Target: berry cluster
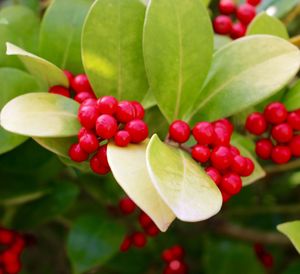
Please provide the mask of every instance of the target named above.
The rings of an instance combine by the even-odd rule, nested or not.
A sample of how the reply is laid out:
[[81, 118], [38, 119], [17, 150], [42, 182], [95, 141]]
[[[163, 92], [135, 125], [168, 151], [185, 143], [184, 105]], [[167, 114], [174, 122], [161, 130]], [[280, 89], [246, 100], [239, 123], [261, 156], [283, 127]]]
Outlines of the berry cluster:
[[18, 274], [21, 270], [21, 260], [20, 258], [23, 251], [25, 247], [25, 241], [23, 237], [18, 233], [4, 228], [0, 228], [0, 245], [1, 249], [0, 258], [0, 274]]
[[245, 126], [248, 132], [257, 136], [262, 136], [256, 143], [256, 153], [261, 159], [266, 160], [270, 159], [277, 164], [285, 164], [293, 157], [300, 157], [300, 135], [296, 133], [300, 130], [300, 110], [288, 112], [283, 103], [278, 102], [273, 102], [266, 106], [263, 113], [255, 112], [249, 115], [246, 121], [246, 125]]
[[254, 251], [257, 258], [266, 269], [269, 269], [273, 267], [274, 262], [272, 254], [266, 250], [264, 246], [261, 244], [258, 243], [254, 244]]
[[[229, 35], [233, 39], [237, 39], [244, 36], [246, 32], [248, 24], [253, 20], [256, 15], [256, 9], [255, 7], [261, 3], [261, 0], [247, 0], [246, 3], [236, 6], [234, 0], [220, 0], [219, 5], [219, 10], [221, 14], [216, 17], [213, 22], [214, 29], [215, 33], [222, 35]], [[233, 23], [234, 16], [237, 22]]]
[[237, 148], [230, 144], [231, 137], [234, 129], [232, 124], [226, 119], [222, 119], [212, 123], [206, 122], [200, 122], [196, 124], [192, 130], [186, 122], [179, 120], [175, 121], [170, 125], [169, 132], [170, 139], [180, 144], [187, 142], [192, 134], [197, 144], [191, 148], [190, 152], [193, 158], [202, 165], [207, 173], [221, 190], [224, 202], [228, 201], [232, 196], [238, 194], [242, 187], [242, 183], [241, 176], [246, 177], [251, 175], [254, 169], [254, 165], [251, 159], [242, 156]]
[[[145, 212], [141, 211], [139, 214], [138, 218], [139, 224], [143, 230], [143, 232], [136, 231], [125, 236], [125, 237], [120, 247], [120, 251], [122, 252], [126, 252], [127, 251], [133, 246], [138, 248], [142, 248], [146, 246], [147, 242], [147, 236], [152, 237], [158, 236], [159, 232], [160, 232], [158, 228], [152, 220]], [[134, 213], [137, 207], [133, 201], [130, 198], [126, 197], [122, 199], [121, 199], [119, 203], [119, 207], [123, 215], [129, 215]]]
[[163, 251], [162, 256], [162, 258], [165, 262], [167, 264], [165, 268], [163, 273], [166, 274], [187, 274], [188, 272], [188, 268], [185, 262], [184, 261], [184, 257], [185, 253], [183, 248], [179, 245], [176, 245], [172, 247]]

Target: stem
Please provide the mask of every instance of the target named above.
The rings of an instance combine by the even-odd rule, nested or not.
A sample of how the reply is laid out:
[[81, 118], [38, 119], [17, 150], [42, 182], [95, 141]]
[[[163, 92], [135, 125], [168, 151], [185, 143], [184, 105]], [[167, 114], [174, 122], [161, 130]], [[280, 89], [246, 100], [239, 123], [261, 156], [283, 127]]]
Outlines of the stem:
[[298, 35], [293, 37], [290, 39], [290, 41], [291, 43], [298, 47], [300, 47], [300, 35]]
[[287, 25], [293, 21], [300, 13], [300, 4], [299, 4], [293, 9], [292, 9], [290, 13], [286, 16], [284, 20], [283, 20], [285, 25]]
[[283, 172], [295, 169], [300, 167], [300, 160], [296, 160], [287, 164], [281, 165], [273, 165], [267, 166], [264, 168], [267, 173], [270, 174]]

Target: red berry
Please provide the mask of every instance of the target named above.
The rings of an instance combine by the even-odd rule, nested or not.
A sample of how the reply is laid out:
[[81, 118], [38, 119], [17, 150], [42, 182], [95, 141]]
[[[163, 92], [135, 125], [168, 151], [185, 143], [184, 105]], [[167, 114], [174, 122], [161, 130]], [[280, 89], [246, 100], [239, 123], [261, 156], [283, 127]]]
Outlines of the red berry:
[[124, 130], [121, 130], [117, 132], [114, 137], [115, 144], [120, 147], [125, 147], [129, 144], [131, 139], [130, 140], [130, 135], [128, 131]]
[[242, 24], [242, 23], [238, 22], [234, 24], [233, 23], [232, 29], [230, 35], [232, 39], [237, 39], [245, 36], [247, 28]]
[[7, 266], [13, 264], [18, 261], [19, 254], [13, 252], [9, 249], [7, 249], [1, 253], [1, 262]]
[[198, 144], [207, 145], [212, 144], [214, 140], [214, 137], [215, 133], [214, 132], [214, 128], [212, 124], [207, 122], [198, 122], [194, 127], [192, 131], [192, 133], [195, 139], [198, 143]]
[[189, 125], [185, 122], [181, 120], [176, 120], [170, 125], [169, 130], [170, 139], [171, 139], [176, 142], [180, 143], [184, 143], [189, 140], [190, 134], [190, 129]]
[[265, 267], [266, 268], [272, 268], [273, 266], [273, 256], [270, 254], [263, 254], [261, 258], [260, 259], [262, 263]]
[[245, 126], [247, 130], [251, 133], [255, 135], [259, 135], [263, 134], [266, 130], [267, 128], [267, 124], [265, 118], [261, 113], [256, 112], [249, 115], [246, 121], [246, 125]]
[[271, 157], [274, 163], [279, 164], [283, 164], [288, 162], [291, 158], [291, 151], [289, 147], [287, 146], [277, 145], [279, 146], [275, 146], [272, 151]]
[[88, 105], [81, 105], [80, 109], [79, 107], [78, 119], [82, 126], [88, 129], [92, 129], [95, 127], [96, 121], [99, 116], [98, 110], [97, 110], [96, 106]]
[[153, 223], [154, 224], [152, 224], [148, 227], [146, 229], [146, 234], [150, 236], [151, 237], [157, 236], [158, 235], [160, 231], [157, 226]]
[[265, 249], [263, 245], [259, 243], [255, 243], [253, 247], [256, 255], [259, 257], [260, 257], [264, 254], [266, 253]]
[[240, 153], [239, 149], [234, 146], [230, 145], [229, 147], [231, 154], [233, 157], [239, 155], [240, 155]]
[[83, 127], [79, 130], [78, 135], [78, 140], [80, 140], [80, 138], [86, 134], [89, 134], [87, 133], [92, 134], [94, 133], [92, 132], [94, 131], [90, 130], [87, 129]]
[[107, 114], [103, 114], [99, 116], [96, 122], [96, 131], [98, 136], [104, 139], [109, 139], [113, 137], [116, 133], [118, 129], [118, 125], [116, 119], [112, 116]]
[[143, 248], [146, 245], [147, 241], [146, 237], [143, 233], [139, 232], [137, 232], [132, 235], [132, 240], [134, 245], [139, 248]]
[[170, 249], [173, 255], [173, 259], [182, 260], [184, 256], [184, 252], [185, 253], [183, 248], [179, 245], [174, 245], [176, 246], [171, 247], [171, 249]]
[[12, 241], [13, 243], [15, 237], [15, 233], [14, 232], [4, 228], [0, 228], [0, 245], [8, 245], [12, 244]]
[[70, 87], [73, 80], [73, 76], [74, 77], [72, 73], [70, 71], [66, 70], [64, 70], [64, 73], [67, 78], [69, 83], [69, 87]]
[[165, 262], [169, 263], [170, 262], [174, 259], [173, 257], [173, 253], [171, 249], [167, 249], [165, 250], [164, 250], [162, 254], [162, 258]]
[[223, 202], [224, 203], [225, 203], [230, 200], [230, 198], [233, 196], [229, 194], [224, 191], [221, 191]]
[[116, 116], [117, 120], [122, 123], [126, 123], [134, 119], [135, 119], [135, 109], [133, 105], [128, 101], [123, 101], [119, 102], [117, 107]]
[[285, 107], [282, 103], [278, 102], [273, 102], [275, 103], [269, 103], [271, 104], [267, 105], [264, 111], [264, 115], [267, 122], [274, 124], [279, 124], [285, 122], [287, 118], [288, 114], [288, 113]]
[[94, 155], [90, 161], [90, 165], [92, 170], [96, 173], [100, 175], [104, 175], [108, 173], [110, 170], [109, 164], [107, 158], [107, 145], [103, 145], [98, 148], [98, 152]]
[[134, 143], [139, 143], [145, 140], [148, 136], [149, 132], [147, 124], [142, 120], [131, 120], [133, 121], [128, 122], [125, 127], [125, 130], [129, 133], [131, 142]]
[[94, 95], [88, 92], [80, 92], [79, 94], [78, 92], [74, 98], [75, 100], [76, 101], [81, 104], [86, 100], [89, 99], [95, 99]]
[[300, 130], [300, 111], [295, 111], [290, 113], [289, 114], [287, 120], [289, 125], [295, 130]]
[[265, 138], [265, 139], [258, 140], [256, 143], [255, 153], [256, 151], [256, 153], [260, 158], [265, 160], [270, 159], [273, 147], [273, 145], [270, 139]]
[[134, 212], [136, 208], [136, 204], [128, 197], [125, 197], [121, 199], [119, 203], [119, 207], [122, 213], [126, 215], [130, 214]]
[[19, 234], [16, 238], [15, 242], [13, 244], [10, 249], [10, 251], [14, 253], [15, 254], [16, 254], [20, 255], [23, 250], [25, 247], [25, 241]]
[[71, 97], [70, 92], [68, 89], [62, 86], [53, 86], [49, 89], [49, 93], [60, 95], [70, 98]]
[[84, 92], [92, 92], [92, 88], [91, 87], [88, 79], [86, 75], [82, 74], [80, 74], [75, 77], [74, 78], [72, 82], [72, 86], [73, 90], [77, 93]]
[[69, 155], [72, 160], [76, 162], [82, 162], [87, 160], [89, 155], [88, 153], [81, 148], [80, 144], [76, 143], [71, 146], [69, 150]]
[[232, 22], [230, 17], [225, 15], [220, 15], [216, 17], [213, 22], [213, 26], [216, 33], [219, 34], [223, 35], [228, 34], [231, 32], [232, 26]]
[[231, 167], [233, 172], [239, 175], [241, 175], [243, 174], [245, 169], [247, 166], [247, 162], [246, 158], [242, 157], [244, 156], [238, 155], [233, 158], [232, 166]]
[[132, 101], [131, 104], [134, 106], [135, 110], [135, 118], [137, 119], [141, 119], [141, 120], [143, 119], [145, 115], [145, 111], [143, 107], [140, 103], [136, 101]]
[[98, 139], [97, 138], [94, 134], [90, 133], [86, 133], [80, 138], [79, 143], [82, 149], [88, 153], [92, 153], [96, 151], [98, 149], [99, 145]]
[[256, 11], [254, 7], [253, 6], [246, 3], [247, 4], [244, 4], [240, 5], [237, 9], [236, 15], [239, 20], [244, 24], [247, 25], [253, 20], [256, 15]]
[[221, 0], [219, 3], [219, 9], [220, 13], [227, 15], [231, 14], [235, 12], [235, 7], [236, 9], [235, 3], [231, 0]]
[[251, 6], [256, 6], [260, 4], [261, 2], [261, 0], [246, 0], [248, 4], [253, 5]]
[[153, 222], [151, 218], [145, 213], [143, 212], [141, 212], [139, 216], [139, 222], [142, 228], [145, 228], [153, 224]]
[[107, 114], [112, 115], [116, 113], [118, 105], [118, 102], [116, 98], [112, 96], [106, 96], [99, 98], [97, 102], [98, 109], [101, 114]]
[[193, 158], [197, 161], [201, 163], [205, 163], [209, 160], [210, 156], [210, 150], [207, 146], [203, 145], [197, 145], [192, 148], [192, 152], [191, 153]]
[[295, 135], [292, 139], [290, 143], [289, 142], [289, 147], [293, 156], [298, 157], [300, 157], [300, 135]]
[[6, 274], [18, 274], [21, 270], [22, 266], [20, 261], [21, 260], [17, 259], [15, 261], [9, 264], [6, 264], [5, 267]]
[[172, 274], [185, 274], [187, 270], [186, 271], [186, 267], [185, 265], [182, 261], [178, 260], [173, 260], [173, 262], [172, 260], [166, 268], [170, 270], [166, 270], [169, 272], [165, 272], [163, 273]]
[[220, 186], [221, 190], [231, 195], [235, 195], [239, 193], [242, 188], [242, 181], [240, 177], [236, 174], [232, 172], [225, 174], [222, 179]]
[[85, 99], [81, 104], [81, 107], [86, 106], [95, 106], [96, 108], [97, 104], [97, 100], [93, 98], [87, 98], [89, 99]]
[[241, 175], [241, 176], [246, 177], [250, 176], [253, 172], [255, 168], [255, 166], [252, 160], [248, 158], [245, 158], [247, 162], [247, 163], [246, 167]]
[[214, 146], [229, 146], [231, 137], [231, 134], [225, 127], [221, 126], [215, 126], [214, 129], [214, 143], [213, 141]]
[[132, 244], [132, 240], [130, 236], [125, 236], [125, 237], [123, 241], [120, 246], [120, 250], [121, 252], [125, 252], [128, 251]]
[[286, 123], [281, 124], [277, 125], [272, 128], [272, 136], [276, 141], [280, 143], [284, 143], [288, 142], [292, 139], [293, 135], [293, 131], [292, 127], [288, 124]]
[[211, 155], [211, 159], [213, 166], [219, 170], [224, 170], [228, 168], [229, 168], [232, 163], [232, 156], [230, 151], [228, 147], [222, 146], [218, 146], [214, 148]]
[[216, 168], [212, 167], [207, 167], [205, 170], [206, 172], [211, 178], [215, 183], [217, 185], [219, 185], [221, 183], [222, 177], [220, 173]]
[[234, 127], [231, 122], [227, 119], [220, 119], [218, 120], [214, 122], [213, 121], [213, 126], [216, 127], [223, 127], [228, 131], [230, 135], [233, 133], [234, 129]]

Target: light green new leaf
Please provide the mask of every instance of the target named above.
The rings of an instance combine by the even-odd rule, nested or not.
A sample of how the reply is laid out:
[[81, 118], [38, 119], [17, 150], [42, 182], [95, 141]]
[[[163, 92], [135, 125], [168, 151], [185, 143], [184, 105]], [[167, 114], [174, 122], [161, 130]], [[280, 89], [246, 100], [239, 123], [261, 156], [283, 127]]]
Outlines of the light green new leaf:
[[300, 232], [299, 234], [300, 228], [300, 221], [291, 221], [293, 222], [289, 222], [281, 224], [277, 226], [277, 229], [288, 237], [295, 247], [300, 254]]
[[256, 35], [246, 37], [235, 41], [222, 48], [215, 53], [211, 70], [204, 86], [198, 98], [195, 107], [198, 112], [193, 118], [198, 121], [200, 117], [210, 120], [214, 120], [222, 117], [226, 117], [235, 114], [260, 102], [271, 96], [281, 89], [295, 76], [299, 69], [300, 63], [300, 52], [297, 47], [280, 38], [268, 35]]
[[222, 35], [215, 34], [214, 37], [214, 50], [216, 51], [223, 47], [224, 46], [230, 43], [231, 41], [232, 43], [232, 39], [230, 37]]
[[175, 218], [173, 213], [162, 199], [154, 187], [151, 181], [146, 165], [146, 150], [148, 141], [138, 145], [131, 145], [126, 148], [122, 148], [114, 145], [115, 144], [109, 144], [107, 152], [108, 161], [114, 176], [116, 180], [127, 194], [143, 211], [147, 213], [156, 224], [161, 231], [166, 231], [169, 226]]
[[255, 145], [250, 139], [236, 133], [232, 136], [231, 140], [231, 144], [237, 147], [240, 151], [243, 156], [250, 158], [253, 162], [255, 166], [254, 172], [253, 172], [251, 176], [247, 177], [242, 177], [243, 185], [244, 186], [250, 185], [251, 184], [264, 177], [265, 177], [266, 173], [258, 162], [254, 156], [250, 151], [255, 151]]
[[193, 160], [190, 155], [180, 149], [169, 146], [160, 141], [156, 134], [151, 139], [147, 148], [146, 156], [147, 158], [147, 167], [154, 186], [165, 202], [173, 211], [177, 218], [183, 221], [192, 222], [201, 221], [209, 218], [218, 213], [222, 205], [222, 197], [221, 193], [216, 185], [200, 166], [200, 165]]
[[79, 106], [77, 102], [71, 99], [58, 95], [46, 93], [30, 93], [18, 97], [12, 100], [7, 104], [3, 108], [0, 116], [1, 126], [8, 131], [26, 136], [39, 137], [68, 137], [77, 135], [80, 128], [80, 125], [77, 118], [77, 114]]
[[275, 17], [267, 15], [266, 13], [262, 13], [255, 17], [255, 18], [248, 27], [247, 30], [247, 35], [266, 34], [272, 35], [280, 37], [284, 39], [289, 39], [289, 35], [285, 26], [280, 20]]
[[27, 140], [27, 137], [23, 136], [8, 132], [5, 130], [0, 126], [0, 155], [9, 151], [15, 148], [20, 145]]
[[175, 119], [184, 119], [188, 118], [191, 108], [196, 99], [202, 85], [207, 75], [211, 62], [213, 50], [213, 33], [209, 16], [205, 7], [200, 0], [152, 0], [147, 10], [144, 32], [144, 54], [146, 69], [151, 88], [162, 112], [169, 122]]
[[19, 58], [27, 69], [32, 75], [36, 76], [38, 81], [40, 81], [44, 88], [47, 88], [56, 85], [68, 86], [68, 80], [63, 71], [53, 64], [48, 61], [26, 51], [10, 43], [7, 43], [7, 48], [6, 55], [15, 55], [19, 57]]
[[295, 110], [300, 108], [300, 80], [298, 80], [285, 95], [283, 99], [283, 102], [288, 110], [290, 111]]
[[82, 54], [84, 67], [96, 94], [100, 96], [109, 94], [115, 96], [119, 99], [134, 100], [142, 100], [148, 89], [148, 83], [145, 72], [142, 48], [142, 41], [143, 25], [145, 13], [145, 5], [139, 0], [97, 0], [93, 5], [88, 15], [84, 26], [82, 40]]
[[52, 62], [61, 68], [70, 70], [74, 73], [78, 74], [83, 72], [83, 67], [81, 59], [81, 36], [84, 19], [93, 1], [91, 0], [54, 0], [45, 13], [41, 26], [40, 41], [40, 53], [43, 58]]

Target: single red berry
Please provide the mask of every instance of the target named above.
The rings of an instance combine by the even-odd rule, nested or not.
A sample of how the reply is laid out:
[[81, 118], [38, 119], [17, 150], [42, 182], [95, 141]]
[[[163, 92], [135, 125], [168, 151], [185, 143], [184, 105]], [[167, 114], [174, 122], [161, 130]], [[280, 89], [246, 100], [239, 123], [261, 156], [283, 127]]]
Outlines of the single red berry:
[[94, 173], [101, 175], [105, 175], [109, 173], [110, 171], [110, 167], [102, 164], [100, 159], [95, 155], [91, 158], [90, 162], [90, 166]]
[[129, 236], [125, 236], [124, 240], [123, 241], [120, 246], [120, 250], [121, 252], [125, 252], [128, 251], [132, 244], [132, 238]]
[[79, 92], [81, 93], [77, 93], [74, 98], [74, 100], [81, 104], [86, 100], [89, 99], [95, 99], [94, 95], [88, 92]]
[[171, 270], [171, 272], [167, 272], [167, 274], [185, 274], [187, 270], [186, 271], [186, 267], [185, 265], [182, 261], [178, 260], [175, 260], [171, 261], [167, 267]]
[[151, 237], [153, 237], [157, 236], [160, 232], [160, 231], [157, 226], [154, 223], [152, 224], [145, 229], [146, 234]]
[[266, 138], [262, 139], [261, 139], [256, 142], [256, 146], [255, 151], [256, 153], [261, 159], [266, 160], [270, 159], [272, 153], [273, 145], [271, 140]]
[[170, 249], [173, 255], [173, 259], [182, 260], [184, 256], [185, 252], [183, 248], [179, 245], [174, 245], [176, 246], [171, 247], [171, 249]]
[[134, 119], [135, 119], [135, 109], [133, 105], [128, 101], [122, 101], [118, 103], [116, 114], [115, 114], [118, 121], [122, 123], [126, 123]]
[[216, 146], [229, 146], [231, 137], [231, 133], [224, 127], [222, 126], [215, 126], [214, 129], [214, 140], [213, 145]]
[[211, 178], [215, 183], [217, 185], [219, 185], [221, 183], [222, 177], [220, 173], [216, 168], [212, 167], [207, 167], [205, 170], [206, 172]]
[[278, 145], [274, 147], [272, 151], [271, 157], [274, 163], [278, 164], [282, 164], [286, 163], [290, 160], [292, 155], [291, 156], [291, 151], [289, 147], [287, 146]]
[[9, 245], [13, 243], [15, 237], [15, 233], [12, 231], [4, 228], [0, 228], [0, 245]]
[[197, 161], [201, 163], [205, 163], [209, 160], [210, 156], [210, 150], [207, 146], [203, 145], [195, 145], [192, 149], [192, 150], [191, 154], [193, 158]]
[[261, 0], [246, 0], [247, 3], [253, 6], [256, 6], [260, 4], [261, 2]]
[[238, 148], [234, 146], [230, 145], [229, 148], [232, 156], [234, 157], [241, 154], [240, 153], [240, 152]]
[[72, 87], [75, 92], [75, 93], [86, 92], [92, 92], [92, 88], [91, 87], [88, 79], [86, 75], [84, 74], [80, 74], [76, 76], [75, 76], [72, 82]]
[[7, 249], [1, 253], [1, 263], [2, 261], [5, 266], [11, 265], [18, 261], [19, 254], [13, 252], [9, 249]]
[[118, 125], [116, 120], [113, 116], [106, 114], [102, 114], [97, 118], [96, 125], [96, 131], [98, 136], [104, 139], [109, 139], [113, 137], [116, 133], [118, 129]]
[[267, 253], [268, 254], [263, 254], [261, 258], [260, 259], [265, 268], [267, 268], [268, 269], [273, 267], [273, 257], [272, 255]]
[[88, 129], [92, 129], [95, 127], [96, 121], [99, 116], [99, 113], [96, 107], [97, 106], [89, 105], [81, 105], [80, 109], [79, 107], [78, 117], [79, 121], [83, 127], [87, 128]]
[[242, 188], [242, 181], [240, 177], [235, 173], [232, 172], [225, 174], [222, 179], [220, 186], [221, 190], [231, 195], [235, 195], [239, 193]]
[[233, 158], [233, 159], [231, 167], [233, 172], [241, 176], [244, 172], [244, 171], [247, 166], [247, 162], [246, 158], [240, 155], [238, 155]]
[[228, 131], [230, 135], [233, 133], [234, 129], [234, 127], [232, 123], [227, 119], [220, 119], [218, 120], [214, 122], [213, 121], [213, 126], [216, 127], [223, 127]]
[[132, 236], [133, 245], [139, 248], [143, 248], [146, 244], [147, 243], [147, 239], [145, 235], [143, 233], [139, 232], [135, 232]]
[[6, 264], [5, 267], [6, 274], [18, 274], [21, 270], [22, 266], [20, 261], [21, 260], [17, 259], [12, 263], [10, 264]]
[[88, 98], [86, 99], [81, 103], [81, 107], [86, 106], [92, 106], [96, 107], [97, 105], [97, 100], [94, 98]]
[[145, 140], [148, 136], [149, 132], [147, 124], [142, 120], [132, 120], [126, 124], [125, 129], [128, 132], [130, 136], [131, 143], [139, 143]]
[[274, 124], [279, 124], [285, 122], [287, 118], [288, 114], [288, 113], [285, 107], [282, 103], [278, 102], [273, 102], [266, 106], [266, 107], [264, 111], [264, 115], [267, 122]]
[[251, 114], [247, 117], [245, 128], [251, 133], [255, 135], [260, 135], [264, 133], [267, 129], [267, 123], [264, 116], [260, 113], [256, 112]]
[[121, 130], [117, 132], [114, 137], [115, 144], [120, 147], [125, 147], [129, 144], [131, 140], [129, 132], [125, 130]]
[[68, 89], [62, 86], [53, 86], [49, 89], [49, 93], [60, 95], [70, 98], [71, 97], [70, 92]]
[[89, 155], [87, 152], [82, 149], [79, 143], [76, 143], [71, 146], [69, 150], [69, 155], [72, 160], [76, 162], [82, 162], [87, 160]]
[[72, 81], [73, 83], [73, 78], [74, 76], [70, 71], [66, 70], [64, 70], [64, 73], [68, 80], [69, 86], [70, 88]]
[[153, 222], [151, 218], [144, 212], [141, 212], [139, 216], [139, 222], [142, 228], [145, 228], [153, 224]]
[[134, 106], [135, 110], [135, 118], [137, 119], [141, 119], [141, 120], [143, 119], [145, 115], [145, 111], [143, 106], [138, 102], [137, 101], [133, 101], [130, 103]]
[[97, 150], [99, 146], [99, 142], [96, 136], [92, 133], [86, 133], [80, 138], [79, 143], [82, 149], [88, 153], [92, 153], [96, 151]]
[[293, 135], [293, 131], [292, 127], [288, 124], [286, 123], [281, 124], [277, 125], [272, 128], [272, 136], [277, 142], [282, 143], [286, 143], [290, 141], [292, 139]]
[[246, 26], [245, 26], [240, 22], [236, 22], [238, 23], [233, 24], [232, 29], [230, 35], [232, 39], [237, 39], [245, 36], [247, 30]]
[[176, 142], [180, 143], [184, 143], [189, 140], [190, 134], [190, 129], [189, 125], [185, 122], [181, 120], [175, 120], [169, 127], [169, 131], [170, 139], [171, 139]]
[[224, 170], [230, 167], [232, 163], [232, 156], [230, 151], [228, 147], [222, 146], [218, 146], [214, 148], [211, 154], [211, 161], [214, 167], [218, 169], [219, 170]]
[[174, 258], [173, 255], [173, 253], [171, 249], [167, 249], [163, 251], [162, 255], [162, 259], [167, 263], [171, 262]]
[[78, 140], [80, 140], [80, 138], [86, 134], [93, 134], [93, 131], [91, 130], [85, 129], [87, 128], [82, 127], [79, 131], [77, 137], [78, 135]]
[[289, 114], [287, 120], [289, 125], [295, 130], [300, 130], [300, 111], [295, 111], [290, 113]]
[[121, 199], [119, 203], [119, 207], [122, 213], [126, 215], [130, 214], [134, 212], [136, 208], [136, 204], [128, 197], [125, 197]]
[[224, 191], [221, 191], [223, 202], [224, 203], [225, 203], [230, 200], [230, 198], [233, 196], [229, 194]]
[[255, 166], [253, 162], [250, 158], [245, 158], [247, 162], [247, 164], [242, 174], [241, 175], [241, 176], [246, 177], [250, 176], [253, 172], [255, 168]]
[[289, 142], [289, 147], [293, 156], [298, 157], [300, 157], [300, 135], [295, 135], [292, 139], [290, 143]]
[[232, 22], [230, 17], [225, 15], [218, 15], [213, 21], [213, 25], [215, 33], [223, 35], [228, 34], [231, 32], [232, 26]]
[[256, 11], [254, 7], [253, 6], [246, 3], [247, 4], [243, 4], [238, 7], [236, 13], [237, 18], [244, 24], [247, 25], [253, 20], [256, 15]]
[[118, 102], [116, 98], [112, 96], [105, 96], [98, 99], [97, 104], [99, 111], [102, 114], [107, 114], [112, 115], [116, 113], [118, 105]]
[[208, 122], [198, 122], [194, 127], [192, 131], [192, 133], [195, 139], [198, 143], [198, 144], [205, 145], [213, 144], [215, 132], [214, 134], [214, 128], [212, 124]]
[[229, 15], [235, 12], [236, 6], [234, 2], [235, 1], [229, 0], [221, 0], [219, 3], [219, 9], [220, 13], [227, 15]]

